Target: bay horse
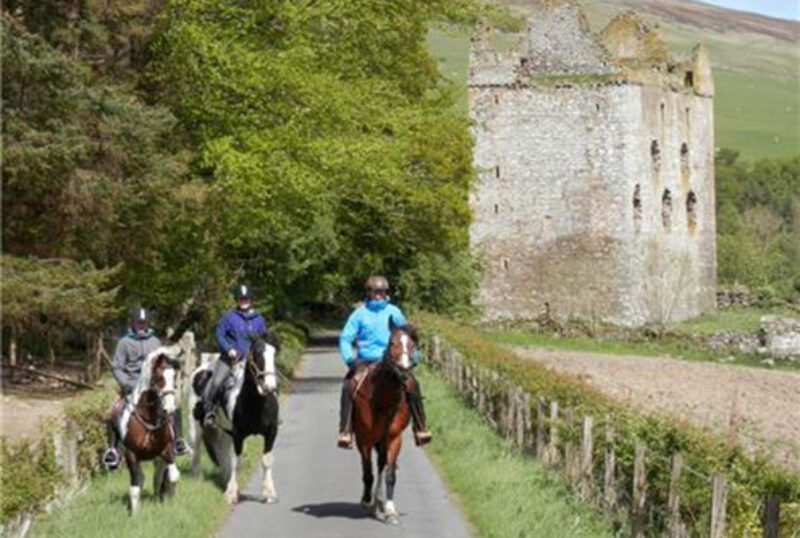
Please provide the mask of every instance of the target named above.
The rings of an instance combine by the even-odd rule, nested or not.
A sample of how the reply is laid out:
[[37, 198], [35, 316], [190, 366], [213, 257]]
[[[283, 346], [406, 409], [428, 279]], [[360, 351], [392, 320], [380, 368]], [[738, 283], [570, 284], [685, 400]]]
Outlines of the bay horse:
[[[369, 366], [370, 371], [357, 387], [354, 396], [354, 407], [353, 426], [362, 463], [362, 479], [364, 487], [361, 503], [369, 512], [377, 514], [382, 513], [388, 523], [399, 524], [399, 516], [393, 501], [398, 457], [401, 449], [403, 432], [409, 424], [410, 413], [407, 394], [412, 387], [413, 379], [411, 375], [413, 364], [412, 358], [418, 342], [416, 331], [409, 326], [395, 327], [390, 317], [391, 335], [383, 358], [380, 362]], [[372, 489], [374, 480], [371, 457], [373, 448], [377, 453], [377, 465], [378, 475], [374, 493]], [[383, 500], [383, 483], [385, 477], [386, 497]]]
[[180, 474], [174, 460], [173, 445], [176, 437], [171, 424], [170, 415], [176, 410], [176, 385], [180, 364], [171, 348], [162, 346], [152, 351], [145, 359], [130, 404], [123, 406], [116, 406], [112, 416], [119, 424], [124, 456], [130, 476], [130, 485], [129, 494], [131, 515], [135, 515], [138, 510], [139, 498], [144, 479], [141, 462], [155, 459], [154, 493], [161, 501], [165, 496], [172, 496]]
[[[191, 432], [201, 431], [199, 437], [195, 432], [191, 437], [194, 453], [192, 466], [194, 475], [198, 475], [200, 451], [198, 445], [201, 438], [213, 463], [223, 469], [224, 480], [226, 484], [225, 498], [231, 505], [239, 501], [239, 492], [236, 473], [237, 462], [242, 453], [244, 440], [250, 435], [260, 435], [264, 438], [261, 463], [263, 473], [262, 486], [262, 502], [273, 503], [277, 501], [277, 495], [272, 475], [272, 467], [274, 462], [273, 449], [278, 430], [279, 406], [277, 395], [277, 374], [275, 366], [275, 358], [278, 348], [276, 336], [268, 331], [263, 339], [259, 336], [252, 336], [246, 358], [232, 365], [233, 386], [227, 389], [221, 388], [223, 395], [221, 403], [215, 407], [216, 424], [207, 428], [197, 421]], [[191, 377], [192, 390], [189, 403], [192, 409], [202, 394], [213, 373], [213, 363], [198, 367]]]

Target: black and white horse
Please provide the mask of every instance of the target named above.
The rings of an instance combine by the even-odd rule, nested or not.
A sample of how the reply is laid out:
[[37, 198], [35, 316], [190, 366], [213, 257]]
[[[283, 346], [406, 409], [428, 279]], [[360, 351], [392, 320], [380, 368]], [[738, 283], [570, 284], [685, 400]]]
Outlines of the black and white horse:
[[[275, 364], [277, 344], [274, 334], [268, 333], [264, 339], [257, 337], [251, 338], [250, 348], [246, 358], [233, 365], [231, 373], [233, 384], [225, 382], [221, 402], [215, 407], [216, 421], [215, 426], [205, 427], [198, 423], [189, 431], [194, 450], [193, 471], [196, 476], [199, 472], [199, 441], [201, 437], [212, 462], [223, 468], [226, 485], [225, 498], [231, 504], [238, 502], [239, 494], [236, 472], [237, 462], [242, 452], [244, 440], [251, 435], [262, 435], [264, 442], [261, 463], [263, 472], [262, 489], [262, 501], [268, 503], [277, 502], [277, 495], [272, 477], [273, 449], [278, 429], [277, 375]], [[189, 403], [191, 409], [203, 393], [204, 388], [211, 378], [214, 362], [200, 366], [192, 373]]]

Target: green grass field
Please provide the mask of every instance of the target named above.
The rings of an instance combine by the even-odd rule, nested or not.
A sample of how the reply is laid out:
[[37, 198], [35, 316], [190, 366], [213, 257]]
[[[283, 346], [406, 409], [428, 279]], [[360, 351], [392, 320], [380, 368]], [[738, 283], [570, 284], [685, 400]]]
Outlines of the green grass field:
[[[140, 511], [134, 519], [130, 516], [128, 510], [128, 473], [124, 465], [115, 472], [101, 475], [92, 480], [87, 489], [64, 508], [37, 518], [30, 533], [31, 538], [42, 538], [71, 536], [84, 538], [113, 536], [119, 538], [151, 538], [157, 536], [196, 537], [212, 536], [221, 520], [228, 512], [229, 508], [223, 497], [222, 478], [204, 453], [201, 477], [196, 478], [191, 475], [189, 458], [180, 458], [179, 463], [181, 475], [174, 498], [161, 503], [153, 495], [152, 483], [153, 465], [149, 463], [144, 465], [145, 481], [140, 500]], [[245, 442], [244, 462], [238, 472], [240, 488], [245, 486], [261, 451], [262, 444], [260, 439], [255, 437]]]
[[592, 508], [580, 502], [569, 492], [561, 475], [543, 468], [540, 464], [503, 441], [491, 430], [475, 411], [465, 407], [442, 379], [428, 369], [421, 368], [419, 374], [426, 398], [426, 405], [434, 435], [434, 442], [425, 449], [437, 466], [448, 488], [453, 494], [479, 536], [496, 538], [541, 537], [615, 537], [611, 524], [605, 520]]
[[[774, 74], [760, 70], [731, 70], [717, 68], [715, 72], [716, 97], [715, 104], [715, 115], [716, 147], [725, 147], [740, 151], [742, 158], [750, 160], [759, 158], [792, 156], [800, 153], [800, 78], [777, 78]], [[467, 56], [469, 39], [467, 35], [449, 35], [440, 30], [430, 31], [427, 42], [430, 51], [440, 63], [443, 74], [455, 84], [458, 92], [458, 107], [466, 113], [467, 107]], [[749, 55], [746, 44], [718, 46], [717, 50], [724, 50], [726, 55]]]

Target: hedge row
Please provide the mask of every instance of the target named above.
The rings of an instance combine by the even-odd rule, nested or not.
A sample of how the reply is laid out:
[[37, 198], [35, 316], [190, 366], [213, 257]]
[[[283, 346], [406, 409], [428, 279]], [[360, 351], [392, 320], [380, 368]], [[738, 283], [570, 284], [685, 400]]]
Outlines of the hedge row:
[[[553, 371], [536, 362], [520, 360], [511, 352], [485, 339], [472, 327], [460, 324], [429, 314], [417, 316], [425, 336], [438, 335], [461, 354], [466, 363], [476, 367], [488, 368], [531, 394], [534, 407], [537, 398], [558, 402], [562, 409], [571, 408], [579, 415], [589, 415], [595, 418], [594, 445], [599, 452], [605, 450], [604, 426], [611, 422], [616, 432], [615, 449], [621, 481], [632, 483], [635, 439], [643, 441], [648, 445], [647, 494], [651, 506], [666, 506], [669, 486], [670, 456], [681, 451], [686, 465], [696, 473], [684, 473], [682, 488], [681, 509], [683, 520], [696, 529], [708, 528], [711, 504], [709, 483], [705, 478], [718, 471], [725, 474], [730, 485], [728, 500], [728, 527], [730, 536], [761, 535], [761, 503], [767, 494], [778, 494], [783, 502], [782, 527], [791, 537], [800, 532], [800, 477], [771, 463], [765, 455], [749, 456], [737, 445], [729, 443], [706, 431], [669, 416], [639, 413], [574, 377]], [[563, 431], [563, 440], [577, 440], [580, 435], [578, 421], [573, 431]], [[666, 524], [655, 513], [651, 528], [660, 529]]]

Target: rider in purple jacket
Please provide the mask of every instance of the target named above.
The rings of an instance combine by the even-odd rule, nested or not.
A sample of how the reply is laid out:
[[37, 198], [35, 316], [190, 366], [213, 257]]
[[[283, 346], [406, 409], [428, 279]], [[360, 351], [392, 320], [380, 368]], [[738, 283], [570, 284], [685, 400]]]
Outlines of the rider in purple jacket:
[[251, 289], [246, 285], [238, 285], [234, 293], [234, 297], [237, 303], [237, 307], [226, 312], [221, 318], [216, 330], [216, 338], [220, 348], [220, 358], [215, 364], [212, 377], [207, 384], [202, 397], [194, 411], [195, 418], [202, 420], [205, 425], [212, 425], [215, 419], [214, 415], [211, 411], [220, 386], [230, 373], [231, 367], [236, 361], [246, 357], [249, 347], [249, 336], [254, 335], [262, 335], [267, 332], [266, 324], [262, 316], [252, 308], [253, 297]]

